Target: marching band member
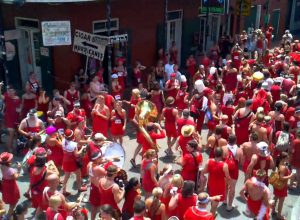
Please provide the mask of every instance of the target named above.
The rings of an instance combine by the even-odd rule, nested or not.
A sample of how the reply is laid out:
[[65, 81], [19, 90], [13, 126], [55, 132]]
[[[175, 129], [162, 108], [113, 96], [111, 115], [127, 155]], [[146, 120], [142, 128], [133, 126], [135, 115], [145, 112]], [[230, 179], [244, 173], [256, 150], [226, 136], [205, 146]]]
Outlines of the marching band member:
[[94, 134], [97, 133], [101, 133], [106, 137], [108, 137], [108, 129], [110, 114], [109, 108], [105, 105], [105, 100], [104, 96], [100, 95], [99, 95], [92, 111], [93, 125], [93, 129], [92, 129]]
[[79, 107], [82, 107], [80, 106], [80, 102], [79, 101], [75, 101], [73, 105], [73, 109], [68, 113], [66, 118], [67, 118], [70, 123], [72, 129], [74, 130], [78, 124], [78, 119], [81, 117], [86, 118], [86, 113], [84, 109]]
[[74, 133], [72, 130], [68, 129], [64, 132], [64, 137], [65, 137], [62, 141], [63, 155], [63, 159], [62, 168], [65, 173], [62, 189], [63, 190], [63, 194], [66, 196], [70, 195], [70, 193], [66, 191], [67, 183], [71, 173], [75, 173], [76, 177], [76, 181], [78, 192], [80, 192], [86, 190], [84, 187], [81, 187], [81, 176], [80, 169], [82, 165], [80, 160], [80, 156], [85, 149], [84, 145], [79, 151], [78, 148], [78, 143], [73, 141], [72, 141], [74, 137]]
[[23, 119], [20, 124], [18, 130], [19, 133], [29, 139], [30, 139], [36, 134], [44, 130], [44, 125], [43, 121], [39, 119], [36, 115], [36, 111], [35, 109], [31, 109], [28, 113], [26, 118]]
[[122, 103], [121, 101], [117, 101], [116, 103], [115, 101], [115, 108], [112, 110], [111, 115], [111, 125], [110, 129], [112, 138], [114, 142], [120, 141], [119, 142], [121, 146], [123, 143], [123, 139], [124, 133], [126, 126], [127, 123], [126, 112], [122, 107]]
[[107, 139], [104, 135], [100, 133], [96, 133], [93, 137], [92, 135], [92, 140], [88, 142], [86, 150], [87, 151], [86, 155], [87, 154], [90, 161], [91, 159], [93, 154], [98, 152], [100, 150], [101, 152], [101, 148], [103, 144]]
[[[156, 140], [159, 139], [165, 138], [166, 135], [164, 131], [158, 123], [153, 123], [151, 122], [146, 125], [146, 131], [147, 131], [149, 135], [151, 140], [149, 140], [141, 134], [142, 153], [142, 155], [149, 149], [156, 149], [154, 150], [158, 151]], [[154, 130], [157, 129], [158, 129], [160, 133], [158, 133]]]
[[61, 140], [61, 135], [59, 134], [58, 133], [55, 127], [51, 126], [47, 127], [45, 132], [47, 136], [45, 140], [45, 144], [46, 148], [50, 150], [51, 152], [49, 156], [48, 155], [48, 160], [52, 160], [56, 166], [60, 169], [62, 165], [63, 159], [63, 152]]
[[80, 95], [80, 94], [79, 90], [76, 90], [76, 86], [75, 82], [71, 82], [70, 85], [69, 89], [64, 92], [64, 98], [68, 100], [68, 102], [66, 102], [67, 111], [70, 112], [73, 110], [74, 104], [74, 103], [79, 101]]

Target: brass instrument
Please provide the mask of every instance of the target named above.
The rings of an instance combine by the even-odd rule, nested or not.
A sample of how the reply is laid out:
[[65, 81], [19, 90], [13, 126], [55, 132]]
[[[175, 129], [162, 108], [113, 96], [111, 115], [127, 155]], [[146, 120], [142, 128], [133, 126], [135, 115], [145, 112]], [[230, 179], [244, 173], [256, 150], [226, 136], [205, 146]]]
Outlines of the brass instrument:
[[159, 149], [158, 145], [154, 143], [149, 134], [146, 130], [145, 127], [146, 124], [150, 122], [155, 122], [157, 118], [158, 114], [157, 108], [156, 108], [155, 104], [147, 100], [143, 100], [136, 105], [135, 112], [137, 118], [139, 129], [142, 134], [151, 145], [153, 149], [155, 149], [157, 152]]

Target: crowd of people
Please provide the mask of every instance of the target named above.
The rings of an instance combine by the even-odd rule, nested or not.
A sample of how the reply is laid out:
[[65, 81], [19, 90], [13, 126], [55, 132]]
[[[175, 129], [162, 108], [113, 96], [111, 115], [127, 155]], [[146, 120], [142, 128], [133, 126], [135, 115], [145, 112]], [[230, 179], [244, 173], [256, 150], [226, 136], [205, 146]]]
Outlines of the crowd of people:
[[[25, 196], [35, 210], [34, 219], [60, 220], [67, 219], [112, 219], [147, 219], [158, 220], [173, 219], [186, 220], [201, 219], [210, 220], [216, 218], [219, 204], [223, 203], [230, 214], [236, 207], [233, 203], [237, 190], [247, 205], [243, 215], [260, 220], [268, 220], [272, 214], [280, 220], [286, 219], [282, 212], [284, 202], [289, 190], [298, 190], [300, 185], [300, 87], [298, 83], [300, 52], [300, 43], [286, 30], [279, 45], [271, 49], [272, 27], [266, 30], [253, 30], [249, 33], [243, 31], [234, 41], [225, 36], [211, 48], [209, 53], [196, 58], [192, 55], [186, 60], [186, 72], [179, 72], [178, 51], [174, 42], [167, 53], [160, 49], [157, 65], [146, 75], [144, 66], [138, 61], [133, 69], [134, 79], [130, 100], [124, 100], [127, 73], [123, 58], [118, 58], [112, 76], [112, 92], [107, 92], [103, 76], [104, 71], [101, 67], [89, 80], [84, 71], [80, 71], [64, 93], [54, 89], [51, 97], [47, 96], [34, 73], [30, 73], [24, 94], [20, 98], [12, 86], [8, 86], [2, 97], [4, 104], [4, 125], [8, 132], [5, 151], [0, 155], [1, 173], [2, 171], [0, 214], [2, 219], [26, 219], [28, 203], [19, 203], [21, 196]], [[139, 178], [126, 176], [126, 171], [116, 165], [118, 158], [104, 157], [103, 147], [108, 141], [124, 145], [123, 139], [128, 126], [136, 137], [136, 147], [133, 155], [126, 155], [134, 169], [138, 167], [137, 156], [142, 155]], [[158, 150], [163, 150], [167, 157], [178, 156], [173, 162], [182, 168], [176, 171], [170, 163], [159, 168], [158, 159]], [[76, 176], [75, 186], [78, 191], [76, 202], [70, 202], [70, 193], [67, 188], [72, 174]], [[19, 194], [18, 179], [21, 175], [29, 175], [29, 186], [24, 195]], [[86, 191], [89, 195], [90, 210], [80, 206]], [[24, 158], [22, 163], [12, 164], [14, 154], [21, 154]], [[235, 188], [239, 178], [245, 182], [241, 190]], [[158, 147], [157, 140], [166, 138], [166, 146]], [[208, 129], [208, 137], [201, 136], [203, 129]], [[209, 154], [209, 160], [202, 158], [205, 153]], [[245, 176], [238, 175], [241, 168]], [[10, 205], [6, 211], [4, 204]]]

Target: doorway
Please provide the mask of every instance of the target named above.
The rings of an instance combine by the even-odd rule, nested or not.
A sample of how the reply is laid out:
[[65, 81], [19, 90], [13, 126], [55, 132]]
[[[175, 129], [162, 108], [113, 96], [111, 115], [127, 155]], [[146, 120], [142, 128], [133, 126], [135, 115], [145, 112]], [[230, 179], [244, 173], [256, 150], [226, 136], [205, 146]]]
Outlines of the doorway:
[[180, 67], [181, 59], [181, 48], [182, 28], [182, 17], [183, 11], [181, 10], [177, 10], [173, 11], [168, 11], [167, 30], [167, 50], [169, 51], [172, 46], [172, 43], [175, 42], [177, 50], [177, 56], [178, 64]]
[[274, 9], [272, 15], [271, 24], [274, 29], [274, 37], [277, 38], [278, 38], [279, 23], [280, 21], [280, 9]]

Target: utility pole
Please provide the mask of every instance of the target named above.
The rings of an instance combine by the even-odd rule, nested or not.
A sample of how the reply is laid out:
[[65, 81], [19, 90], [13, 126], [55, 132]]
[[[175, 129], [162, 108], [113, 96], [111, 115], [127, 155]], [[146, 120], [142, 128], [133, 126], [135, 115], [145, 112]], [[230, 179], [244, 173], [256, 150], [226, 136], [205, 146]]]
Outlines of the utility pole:
[[[112, 46], [110, 42], [109, 41], [107, 46], [108, 62], [108, 88], [110, 93], [112, 90], [112, 82], [111, 78], [112, 68]], [[111, 33], [111, 4], [110, 0], [106, 0], [106, 8], [107, 26], [107, 30], [108, 38], [110, 37]]]
[[269, 16], [270, 18], [269, 13], [269, 5], [270, 7], [269, 3], [270, 5], [270, 0], [266, 0], [266, 11], [264, 19], [264, 23], [265, 29], [267, 29], [269, 22]]
[[0, 63], [2, 64], [4, 72], [5, 81], [6, 85], [9, 85], [9, 77], [8, 79], [9, 74], [8, 70], [6, 66], [6, 61], [7, 59], [6, 54], [6, 50], [4, 34], [4, 28], [3, 19], [2, 10], [0, 6], [0, 54]]
[[168, 50], [167, 40], [168, 30], [168, 0], [165, 0], [164, 3], [164, 16], [165, 14], [164, 19], [164, 48], [166, 54]]
[[209, 28], [209, 24], [208, 26], [209, 20], [209, 14], [210, 6], [209, 8], [210, 4], [210, 1], [207, 1], [206, 4], [206, 19], [205, 32], [205, 36], [206, 34], [205, 39], [205, 53], [207, 50], [207, 45], [209, 33], [208, 34]]

